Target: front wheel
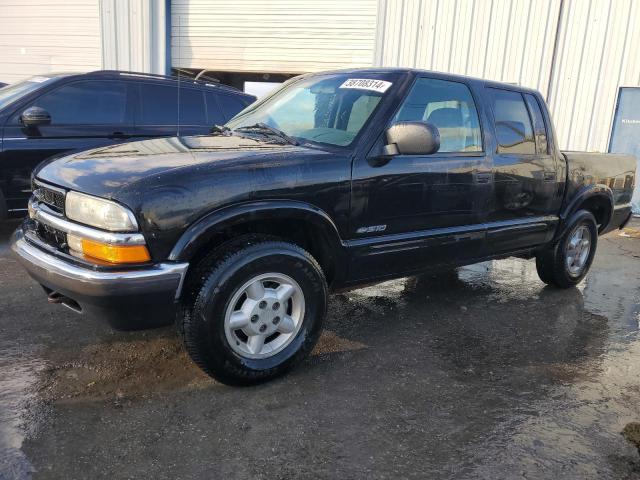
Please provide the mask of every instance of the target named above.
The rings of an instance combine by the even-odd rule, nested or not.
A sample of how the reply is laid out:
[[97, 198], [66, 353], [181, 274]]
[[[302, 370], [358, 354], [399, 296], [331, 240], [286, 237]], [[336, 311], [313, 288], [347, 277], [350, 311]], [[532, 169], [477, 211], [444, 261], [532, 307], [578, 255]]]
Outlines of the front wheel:
[[327, 286], [321, 268], [310, 254], [296, 245], [284, 242], [252, 239], [239, 241], [204, 262], [201, 271], [193, 275], [200, 280], [189, 287], [185, 301], [194, 303], [183, 306], [183, 330], [186, 347], [192, 359], [207, 373], [223, 383], [235, 385], [248, 385], [268, 380], [284, 373], [302, 360], [313, 348], [320, 334], [326, 310]]
[[582, 210], [573, 216], [571, 225], [566, 232], [554, 246], [546, 249], [538, 254], [536, 258], [536, 266], [539, 277], [545, 283], [562, 288], [568, 288], [576, 285], [585, 277], [592, 263], [596, 251], [598, 236], [597, 224], [594, 215], [587, 210]]

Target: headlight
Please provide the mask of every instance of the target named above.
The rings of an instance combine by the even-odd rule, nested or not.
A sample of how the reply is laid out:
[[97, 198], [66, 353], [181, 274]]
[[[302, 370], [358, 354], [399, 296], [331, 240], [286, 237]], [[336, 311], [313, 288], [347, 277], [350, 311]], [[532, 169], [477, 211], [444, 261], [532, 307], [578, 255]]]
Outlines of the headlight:
[[102, 229], [112, 231], [134, 231], [138, 230], [138, 226], [131, 211], [124, 207], [114, 202], [96, 197], [72, 191], [67, 193], [65, 203], [65, 213], [67, 218]]

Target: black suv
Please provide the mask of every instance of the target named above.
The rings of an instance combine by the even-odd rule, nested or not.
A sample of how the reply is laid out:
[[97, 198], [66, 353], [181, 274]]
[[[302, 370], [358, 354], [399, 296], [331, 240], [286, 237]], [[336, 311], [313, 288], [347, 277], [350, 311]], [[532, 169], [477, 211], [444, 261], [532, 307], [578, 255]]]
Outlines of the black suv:
[[75, 150], [81, 150], [145, 138], [209, 133], [211, 126], [224, 123], [254, 101], [254, 97], [227, 86], [165, 76], [117, 71], [98, 71], [84, 74], [51, 74], [35, 77], [0, 89], [0, 219], [10, 212], [26, 211], [27, 201], [31, 193], [31, 172], [39, 162], [55, 155]]

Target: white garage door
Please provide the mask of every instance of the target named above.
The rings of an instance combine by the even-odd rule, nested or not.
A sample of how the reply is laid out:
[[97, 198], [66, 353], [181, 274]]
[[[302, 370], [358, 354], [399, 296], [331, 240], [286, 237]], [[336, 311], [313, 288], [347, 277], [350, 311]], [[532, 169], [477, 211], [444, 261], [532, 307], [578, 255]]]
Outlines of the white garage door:
[[0, 81], [11, 83], [32, 75], [58, 71], [89, 71], [101, 68], [101, 42], [99, 8], [99, 0], [67, 0], [63, 2], [56, 0], [1, 0], [0, 5]]
[[343, 67], [372, 66], [374, 52], [377, 8], [378, 0], [172, 0], [172, 63], [173, 67], [198, 68], [221, 71], [298, 73]]

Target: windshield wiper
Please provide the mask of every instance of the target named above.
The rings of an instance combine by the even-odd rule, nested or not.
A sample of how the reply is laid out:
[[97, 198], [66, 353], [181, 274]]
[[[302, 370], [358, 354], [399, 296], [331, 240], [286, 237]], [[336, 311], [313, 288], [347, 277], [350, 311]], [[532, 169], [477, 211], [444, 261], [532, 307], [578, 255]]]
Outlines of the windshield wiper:
[[299, 145], [299, 142], [282, 131], [275, 128], [263, 122], [260, 122], [253, 125], [245, 126], [236, 128], [235, 131], [246, 132], [250, 132], [254, 131], [257, 132], [271, 135], [276, 136], [284, 140], [288, 143], [295, 146]]
[[217, 124], [210, 128], [210, 133], [213, 134], [230, 135], [232, 130], [228, 127], [223, 125], [217, 125]]

